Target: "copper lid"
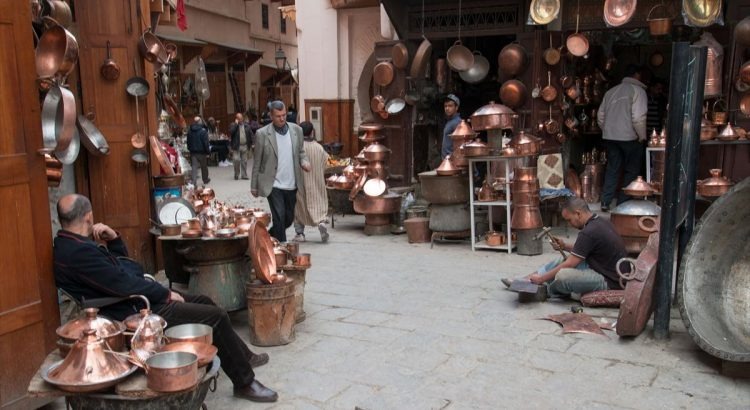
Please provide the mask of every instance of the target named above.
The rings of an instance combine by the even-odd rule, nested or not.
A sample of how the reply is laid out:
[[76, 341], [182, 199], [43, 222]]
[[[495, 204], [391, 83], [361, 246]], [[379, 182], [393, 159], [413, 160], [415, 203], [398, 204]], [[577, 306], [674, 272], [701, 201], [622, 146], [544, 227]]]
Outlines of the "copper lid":
[[381, 144], [377, 142], [372, 142], [372, 143], [368, 145], [364, 148], [362, 152], [373, 153], [389, 153], [392, 151], [391, 150], [382, 144]]
[[87, 308], [83, 310], [83, 316], [68, 322], [57, 328], [56, 332], [59, 337], [72, 341], [80, 339], [85, 330], [92, 329], [96, 331], [98, 336], [102, 338], [106, 338], [113, 335], [118, 334], [125, 330], [125, 326], [120, 322], [97, 316], [99, 309], [95, 308]]
[[461, 169], [455, 167], [450, 159], [452, 157], [448, 154], [436, 170], [437, 174], [442, 176], [455, 175], [461, 173]]
[[712, 176], [704, 180], [700, 181], [701, 184], [705, 186], [721, 186], [721, 187], [734, 185], [735, 184], [726, 177], [727, 176], [722, 176], [722, 169], [710, 169], [709, 172]]
[[475, 140], [463, 144], [463, 147], [468, 148], [474, 147], [485, 148], [487, 147], [487, 145], [479, 139], [475, 139]]
[[648, 196], [653, 194], [654, 190], [650, 184], [644, 180], [642, 176], [638, 176], [638, 177], [624, 188], [623, 187], [623, 192], [630, 196]]
[[492, 102], [480, 108], [471, 115], [471, 122], [476, 125], [478, 119], [480, 123], [484, 117], [499, 117], [498, 122], [501, 128], [511, 128], [512, 126], [510, 115], [515, 113], [512, 109], [504, 105]]
[[359, 127], [360, 132], [361, 131], [367, 132], [374, 131], [379, 131], [383, 129], [382, 125], [378, 123], [361, 123]]
[[64, 360], [54, 364], [42, 372], [43, 379], [63, 390], [77, 392], [84, 392], [100, 390], [106, 388], [123, 379], [136, 370], [136, 366], [131, 365], [128, 361], [120, 356], [107, 352], [108, 348], [102, 338], [98, 337], [94, 329], [86, 329], [81, 338], [77, 340]]
[[452, 137], [474, 137], [477, 135], [466, 120], [462, 120], [456, 128], [452, 134], [449, 135]]

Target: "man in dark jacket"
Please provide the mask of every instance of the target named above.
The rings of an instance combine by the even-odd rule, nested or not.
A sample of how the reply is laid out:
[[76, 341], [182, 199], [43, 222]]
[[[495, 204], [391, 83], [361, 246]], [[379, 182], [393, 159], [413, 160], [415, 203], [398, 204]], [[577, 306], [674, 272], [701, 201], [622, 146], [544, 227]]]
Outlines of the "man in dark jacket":
[[191, 163], [192, 169], [191, 180], [193, 184], [197, 186], [197, 177], [198, 167], [200, 167], [202, 175], [202, 180], [204, 185], [210, 182], [207, 163], [207, 156], [210, 152], [208, 131], [201, 118], [197, 115], [187, 134], [187, 146], [191, 156]]
[[243, 113], [236, 113], [235, 120], [229, 127], [229, 132], [231, 136], [231, 146], [234, 165], [234, 179], [237, 180], [241, 173], [241, 177], [244, 181], [248, 179], [247, 170], [247, 163], [253, 151], [254, 139], [254, 133], [249, 123], [244, 118]]
[[[121, 302], [101, 307], [101, 313], [117, 320], [121, 320], [145, 307], [142, 301], [135, 299], [124, 299], [130, 295], [144, 295], [149, 299], [152, 311], [163, 317], [170, 326], [189, 323], [202, 323], [212, 326], [214, 339], [223, 370], [234, 383], [234, 396], [253, 401], [272, 402], [278, 399], [277, 393], [267, 388], [255, 379], [253, 368], [268, 362], [268, 354], [253, 354], [233, 329], [228, 314], [206, 296], [182, 294], [170, 290], [155, 282], [145, 279], [143, 269], [138, 263], [130, 259], [124, 241], [112, 228], [101, 223], [94, 223], [91, 203], [85, 196], [70, 194], [58, 200], [57, 211], [62, 228], [54, 240], [54, 272], [56, 285], [81, 302], [91, 299], [104, 298], [123, 298]], [[97, 241], [106, 243], [106, 247], [99, 245]]]

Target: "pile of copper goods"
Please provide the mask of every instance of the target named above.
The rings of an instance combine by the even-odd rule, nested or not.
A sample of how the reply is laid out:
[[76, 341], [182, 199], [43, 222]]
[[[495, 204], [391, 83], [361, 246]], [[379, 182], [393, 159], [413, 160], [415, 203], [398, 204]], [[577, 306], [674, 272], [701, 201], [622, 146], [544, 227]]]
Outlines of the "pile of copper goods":
[[543, 226], [540, 208], [539, 185], [536, 167], [518, 167], [514, 169], [514, 178], [511, 185], [511, 197], [513, 205], [513, 211], [511, 219], [511, 229], [518, 231], [522, 231], [537, 230]]
[[260, 208], [245, 208], [241, 206], [234, 206], [228, 203], [216, 200], [214, 189], [207, 187], [186, 191], [184, 200], [192, 206], [195, 216], [181, 224], [181, 233], [184, 238], [221, 238], [230, 239], [240, 235], [245, 235], [249, 232], [251, 222], [258, 220], [266, 229], [270, 226], [272, 218], [270, 213]]
[[387, 182], [389, 174], [387, 163], [391, 150], [379, 142], [386, 138], [380, 133], [383, 129], [382, 125], [375, 123], [362, 123], [358, 129], [365, 133], [359, 139], [367, 144], [356, 158], [357, 164], [353, 170], [361, 173], [356, 175], [356, 180], [350, 191], [349, 198], [353, 203], [354, 211], [365, 215], [365, 235], [381, 235], [390, 233], [391, 215], [400, 210], [401, 196], [389, 192]]
[[601, 194], [603, 187], [606, 159], [606, 152], [598, 152], [595, 147], [591, 152], [583, 153], [581, 162], [584, 167], [584, 172], [580, 175], [582, 198], [589, 203], [596, 203], [600, 201]]

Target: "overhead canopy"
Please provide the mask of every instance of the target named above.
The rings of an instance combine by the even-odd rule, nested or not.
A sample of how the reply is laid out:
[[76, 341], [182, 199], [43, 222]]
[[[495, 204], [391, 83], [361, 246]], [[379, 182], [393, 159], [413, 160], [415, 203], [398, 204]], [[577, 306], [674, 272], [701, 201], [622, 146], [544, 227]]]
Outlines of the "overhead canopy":
[[201, 55], [206, 58], [213, 54], [218, 49], [223, 49], [227, 51], [227, 61], [230, 65], [234, 65], [243, 62], [247, 68], [252, 65], [260, 59], [263, 55], [263, 51], [242, 45], [223, 43], [202, 39], [199, 40], [214, 46], [215, 49], [207, 55]]
[[161, 39], [181, 44], [186, 45], [203, 46], [207, 43], [190, 37], [182, 36], [178, 34], [165, 34], [157, 31], [156, 35]]
[[262, 86], [268, 87], [272, 87], [277, 84], [288, 85], [292, 84], [293, 78], [290, 70], [286, 69], [279, 71], [275, 65], [260, 63], [260, 78]]

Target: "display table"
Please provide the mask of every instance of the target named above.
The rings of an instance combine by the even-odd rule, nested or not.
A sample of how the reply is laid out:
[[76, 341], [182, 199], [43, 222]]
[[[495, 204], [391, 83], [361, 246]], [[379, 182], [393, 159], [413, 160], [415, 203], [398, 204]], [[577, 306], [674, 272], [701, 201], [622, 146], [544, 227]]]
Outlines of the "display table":
[[232, 238], [207, 238], [189, 239], [178, 236], [159, 236], [158, 239], [161, 244], [165, 262], [165, 272], [170, 281], [182, 282], [187, 279], [189, 293], [200, 294], [210, 297], [217, 305], [230, 312], [246, 308], [245, 284], [248, 280], [251, 268], [250, 259], [247, 255], [248, 243], [248, 235], [238, 235]]
[[176, 408], [188, 410], [200, 409], [209, 389], [215, 391], [220, 363], [218, 356], [207, 366], [199, 369], [199, 376], [200, 382], [194, 387], [185, 391], [174, 393], [161, 393], [148, 389], [146, 375], [141, 369], [115, 386], [103, 392], [87, 393], [74, 393], [63, 391], [44, 381], [41, 375], [43, 370], [63, 359], [59, 354], [59, 350], [55, 350], [46, 357], [43, 363], [30, 381], [27, 392], [32, 397], [54, 398], [65, 397], [66, 403], [71, 409], [172, 409]]

